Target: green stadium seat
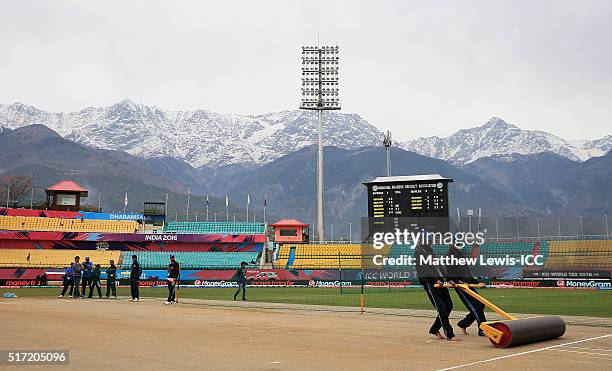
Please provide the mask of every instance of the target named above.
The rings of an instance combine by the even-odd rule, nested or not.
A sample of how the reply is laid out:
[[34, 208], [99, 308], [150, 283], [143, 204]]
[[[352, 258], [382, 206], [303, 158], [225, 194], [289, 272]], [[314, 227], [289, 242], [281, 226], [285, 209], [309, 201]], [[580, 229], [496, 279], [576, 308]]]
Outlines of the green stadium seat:
[[182, 269], [234, 269], [239, 267], [241, 262], [245, 261], [250, 264], [257, 264], [259, 252], [164, 252], [142, 251], [122, 251], [123, 262], [121, 266], [122, 269], [129, 269], [132, 261], [131, 255], [137, 255], [140, 264], [142, 269], [165, 269], [168, 265], [170, 255], [175, 255], [176, 260], [181, 264]]
[[168, 233], [191, 234], [220, 234], [224, 235], [253, 234], [266, 234], [266, 223], [254, 223], [212, 222], [169, 222], [164, 227], [164, 232]]

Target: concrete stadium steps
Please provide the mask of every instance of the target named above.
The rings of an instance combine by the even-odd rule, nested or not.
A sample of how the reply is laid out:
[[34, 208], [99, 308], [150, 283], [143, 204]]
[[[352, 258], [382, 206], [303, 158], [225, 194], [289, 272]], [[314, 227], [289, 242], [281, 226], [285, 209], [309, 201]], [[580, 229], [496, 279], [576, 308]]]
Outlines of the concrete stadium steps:
[[27, 268], [31, 267], [48, 268], [58, 268], [67, 267], [73, 262], [75, 256], [80, 256], [82, 263], [87, 255], [94, 264], [99, 264], [103, 267], [107, 267], [111, 258], [117, 265], [120, 261], [121, 252], [117, 250], [108, 250], [104, 251], [92, 250], [70, 250], [48, 249], [0, 249], [0, 267], [12, 267]]
[[167, 233], [198, 234], [223, 234], [221, 235], [256, 234], [260, 235], [266, 233], [266, 223], [252, 223], [215, 222], [169, 222], [164, 227], [163, 231]]
[[27, 231], [75, 232], [94, 232], [117, 233], [133, 233], [138, 230], [139, 226], [138, 222], [127, 220], [114, 220], [74, 219], [34, 217], [10, 216], [0, 216], [0, 230]]
[[176, 260], [180, 263], [182, 269], [237, 269], [243, 261], [248, 263], [250, 266], [257, 265], [259, 252], [162, 252], [140, 251], [122, 251], [121, 256], [122, 262], [120, 266], [121, 269], [129, 269], [132, 261], [132, 255], [136, 255], [140, 264], [142, 269], [163, 269], [168, 267], [170, 255], [175, 255]]

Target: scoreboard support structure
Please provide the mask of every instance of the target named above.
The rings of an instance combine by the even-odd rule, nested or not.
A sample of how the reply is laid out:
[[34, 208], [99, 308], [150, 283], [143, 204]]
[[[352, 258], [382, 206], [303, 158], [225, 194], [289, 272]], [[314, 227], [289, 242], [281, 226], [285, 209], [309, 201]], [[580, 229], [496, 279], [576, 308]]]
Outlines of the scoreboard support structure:
[[393, 232], [397, 229], [407, 229], [415, 231], [424, 230], [431, 232], [438, 232], [445, 233], [450, 231], [449, 218], [449, 208], [448, 185], [454, 179], [442, 177], [438, 174], [380, 177], [368, 182], [362, 183], [367, 187], [368, 195], [368, 210], [367, 237], [376, 232]]

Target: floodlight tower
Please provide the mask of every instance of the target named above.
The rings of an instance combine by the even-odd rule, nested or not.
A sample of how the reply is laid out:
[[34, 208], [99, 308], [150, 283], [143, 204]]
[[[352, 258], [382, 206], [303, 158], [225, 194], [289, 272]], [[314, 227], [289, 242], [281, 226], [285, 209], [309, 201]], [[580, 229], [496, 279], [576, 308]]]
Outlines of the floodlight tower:
[[387, 177], [391, 177], [391, 148], [392, 142], [391, 135], [390, 131], [387, 131], [385, 135], [384, 133], [383, 144], [386, 149], [386, 157], [387, 173]]
[[300, 108], [310, 110], [316, 110], [318, 114], [318, 138], [317, 181], [317, 234], [319, 240], [324, 240], [323, 184], [323, 153], [322, 130], [322, 111], [327, 110], [340, 110], [340, 106], [338, 93], [339, 91], [338, 76], [339, 56], [339, 50], [338, 46], [302, 46], [302, 98]]

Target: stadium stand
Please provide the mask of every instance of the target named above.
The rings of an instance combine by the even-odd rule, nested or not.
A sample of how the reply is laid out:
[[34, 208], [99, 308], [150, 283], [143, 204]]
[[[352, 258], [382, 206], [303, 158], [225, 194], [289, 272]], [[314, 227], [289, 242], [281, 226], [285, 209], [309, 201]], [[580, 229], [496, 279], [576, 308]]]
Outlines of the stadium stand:
[[139, 225], [137, 221], [121, 220], [103, 220], [50, 218], [34, 217], [22, 217], [0, 216], [0, 230], [31, 231], [45, 231], [68, 232], [96, 232], [119, 233], [133, 233], [138, 231]]
[[266, 223], [246, 223], [218, 222], [169, 222], [164, 227], [163, 231], [167, 233], [196, 234], [229, 234], [233, 235], [244, 234], [266, 234]]
[[[361, 268], [364, 261], [363, 256], [371, 254], [363, 254], [361, 244], [281, 244], [275, 265], [278, 268], [292, 268], [297, 269], [301, 268], [308, 269], [337, 269], [340, 267], [343, 269], [357, 269]], [[384, 256], [388, 255], [389, 246], [377, 252]]]
[[486, 242], [478, 247], [478, 253], [482, 255], [484, 258], [505, 256], [508, 255], [513, 257], [517, 257], [520, 255], [524, 255], [533, 254], [535, 243], [535, 241], [504, 241], [502, 242]]
[[612, 240], [574, 240], [570, 241], [548, 241], [548, 257], [545, 264], [546, 267], [555, 268], [605, 268], [609, 269], [612, 265]]
[[101, 251], [95, 250], [66, 250], [44, 249], [33, 250], [25, 249], [0, 249], [0, 267], [8, 268], [12, 267], [27, 268], [31, 267], [44, 268], [59, 268], [69, 266], [74, 260], [74, 256], [80, 256], [82, 262], [87, 255], [94, 264], [99, 264], [103, 267], [108, 266], [110, 260], [112, 259], [119, 263], [121, 255], [120, 251], [112, 250]]
[[132, 260], [131, 255], [137, 255], [140, 264], [143, 269], [165, 269], [168, 265], [170, 255], [175, 255], [176, 260], [180, 263], [182, 269], [233, 269], [238, 268], [243, 260], [250, 265], [255, 265], [259, 254], [258, 252], [154, 252], [132, 251], [127, 251], [122, 253], [122, 260], [121, 269], [129, 269]]
[[83, 216], [81, 213], [72, 211], [46, 210], [19, 209], [11, 208], [0, 208], [0, 216], [13, 216], [36, 217], [61, 218], [79, 218]]

